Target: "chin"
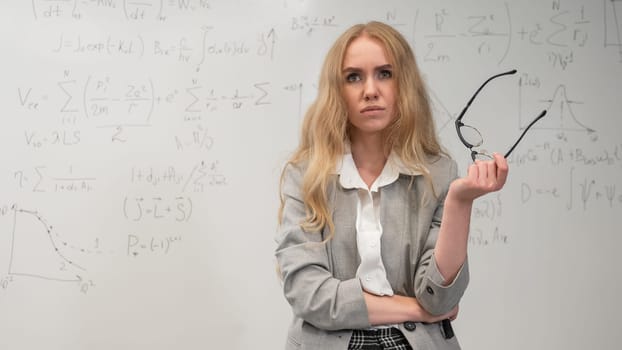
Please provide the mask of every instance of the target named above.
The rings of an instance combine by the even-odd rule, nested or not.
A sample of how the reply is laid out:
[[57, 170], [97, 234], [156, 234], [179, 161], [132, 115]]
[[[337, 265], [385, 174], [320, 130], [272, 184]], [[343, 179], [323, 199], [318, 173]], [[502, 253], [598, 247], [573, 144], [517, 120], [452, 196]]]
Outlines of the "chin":
[[388, 126], [388, 124], [384, 123], [380, 124], [382, 125], [376, 124], [371, 124], [354, 126], [354, 128], [358, 130], [362, 133], [369, 134], [379, 133], [384, 131]]

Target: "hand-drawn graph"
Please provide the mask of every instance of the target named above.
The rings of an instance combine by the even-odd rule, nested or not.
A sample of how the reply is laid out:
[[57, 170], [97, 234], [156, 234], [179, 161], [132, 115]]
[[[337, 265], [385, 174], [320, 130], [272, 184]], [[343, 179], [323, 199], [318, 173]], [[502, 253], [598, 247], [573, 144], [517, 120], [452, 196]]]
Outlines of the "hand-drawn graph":
[[612, 47], [617, 48], [620, 62], [622, 62], [622, 29], [619, 21], [622, 20], [622, 0], [604, 0], [604, 44], [605, 48]]
[[13, 204], [13, 218], [10, 241], [10, 256], [8, 268], [8, 275], [12, 280], [18, 277], [30, 278], [42, 280], [77, 284], [84, 294], [93, 283], [86, 279], [87, 269], [79, 262], [72, 259], [70, 254], [98, 254], [103, 251], [96, 249], [90, 250], [76, 246], [64, 239], [61, 234], [36, 211], [23, 209]]
[[[595, 130], [582, 122], [575, 111], [577, 105], [583, 105], [583, 102], [573, 98], [569, 97], [568, 88], [565, 84], [558, 84], [554, 88], [549, 98], [540, 98], [541, 107], [547, 110], [547, 115], [533, 127], [536, 129], [558, 131], [560, 136], [566, 132], [585, 132], [593, 138], [596, 137]], [[523, 110], [527, 100], [535, 100], [532, 98], [525, 98], [525, 95], [533, 96], [537, 95], [541, 96], [546, 92], [542, 92], [543, 88], [541, 79], [536, 76], [525, 73], [519, 78], [518, 87], [519, 111], [519, 128], [524, 129], [540, 110], [531, 110], [529, 111]]]
[[[539, 123], [533, 127], [540, 129], [552, 129], [561, 132], [586, 132], [594, 137], [595, 130], [581, 122], [574, 112], [574, 106], [582, 104], [583, 102], [569, 98], [566, 85], [560, 84], [555, 88], [551, 98], [541, 100], [545, 105], [548, 115]], [[528, 123], [527, 117], [522, 116], [522, 122]]]

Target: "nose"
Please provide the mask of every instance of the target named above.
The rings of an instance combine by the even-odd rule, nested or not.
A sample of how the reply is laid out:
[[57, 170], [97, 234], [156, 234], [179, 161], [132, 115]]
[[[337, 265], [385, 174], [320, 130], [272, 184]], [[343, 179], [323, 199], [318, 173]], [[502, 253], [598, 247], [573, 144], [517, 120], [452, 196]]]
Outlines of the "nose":
[[363, 98], [364, 96], [365, 101], [367, 101], [374, 100], [378, 98], [378, 86], [377, 88], [375, 79], [367, 79], [364, 85]]

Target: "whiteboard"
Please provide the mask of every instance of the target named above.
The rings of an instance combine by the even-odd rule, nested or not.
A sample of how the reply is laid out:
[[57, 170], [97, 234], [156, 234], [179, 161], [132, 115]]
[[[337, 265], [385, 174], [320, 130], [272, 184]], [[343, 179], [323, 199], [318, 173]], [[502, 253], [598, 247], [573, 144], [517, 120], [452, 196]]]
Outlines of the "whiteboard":
[[618, 349], [622, 341], [619, 323], [622, 267], [618, 252], [622, 240], [618, 220], [622, 211], [622, 148], [620, 108], [622, 85], [622, 4], [621, 0], [480, 1], [341, 1], [279, 0], [272, 1], [160, 0], [35, 0], [3, 2], [0, 36], [3, 50], [0, 87], [3, 104], [0, 133], [0, 347], [7, 349], [213, 349], [282, 349], [291, 315], [275, 271], [274, 246], [280, 168], [297, 143], [302, 116], [316, 93], [319, 67], [330, 44], [348, 25], [377, 19], [395, 26], [413, 45], [432, 98], [436, 125], [442, 142], [464, 172], [471, 158], [458, 139], [452, 122], [479, 85], [491, 75], [515, 68], [519, 73], [495, 80], [479, 95], [464, 118], [481, 130], [488, 150], [505, 151], [529, 121], [545, 108], [549, 113], [527, 135], [510, 158], [511, 174], [505, 189], [475, 202], [469, 245], [471, 280], [454, 327], [464, 349]]

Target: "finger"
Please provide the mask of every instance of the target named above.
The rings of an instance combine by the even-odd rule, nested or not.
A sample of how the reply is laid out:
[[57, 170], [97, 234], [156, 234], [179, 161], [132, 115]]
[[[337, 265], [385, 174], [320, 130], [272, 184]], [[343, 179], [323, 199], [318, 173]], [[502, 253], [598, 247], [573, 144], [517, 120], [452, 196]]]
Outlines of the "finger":
[[458, 309], [456, 308], [454, 308], [447, 316], [446, 318], [452, 321], [456, 319], [458, 314]]
[[483, 186], [487, 186], [489, 182], [488, 179], [489, 174], [488, 171], [488, 161], [483, 161], [477, 160], [476, 164], [478, 168], [478, 174], [477, 181], [478, 185]]
[[496, 190], [497, 188], [497, 166], [495, 161], [488, 161], [490, 162], [486, 162], [487, 168], [487, 186], [489, 186], [491, 190]]
[[459, 305], [457, 305], [452, 309], [452, 313], [454, 314], [454, 317], [456, 317], [459, 311]]
[[469, 165], [467, 173], [467, 177], [475, 182], [478, 177], [479, 175], [479, 169], [476, 163], [480, 161], [476, 161], [476, 162]]
[[497, 168], [496, 174], [497, 180], [498, 185], [501, 187], [504, 185], [507, 179], [509, 168], [507, 161], [501, 154], [495, 153], [493, 155]]
[[443, 318], [455, 319], [457, 317], [458, 311], [458, 306], [455, 306], [454, 308], [444, 315], [443, 314]]

